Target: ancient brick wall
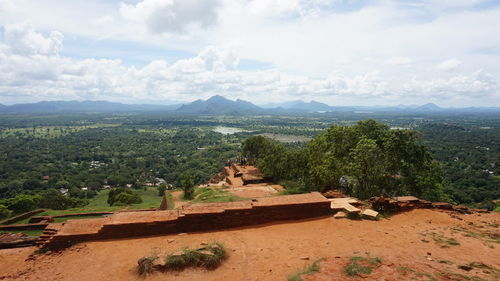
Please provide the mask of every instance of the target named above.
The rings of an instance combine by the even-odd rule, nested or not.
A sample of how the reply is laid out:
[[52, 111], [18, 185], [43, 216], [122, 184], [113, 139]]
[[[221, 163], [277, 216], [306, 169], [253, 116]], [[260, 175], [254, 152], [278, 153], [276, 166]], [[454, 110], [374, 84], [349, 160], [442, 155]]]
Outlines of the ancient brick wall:
[[30, 217], [36, 214], [41, 213], [45, 211], [44, 209], [38, 209], [36, 210], [35, 210], [21, 214], [11, 218], [4, 220], [1, 224], [3, 225], [7, 225], [12, 224], [16, 222]]
[[[103, 220], [102, 225], [97, 231], [84, 233], [76, 233], [72, 234], [70, 230], [62, 230], [49, 241], [48, 248], [62, 248], [77, 242], [134, 237], [160, 235], [185, 232], [192, 232], [216, 230], [260, 224], [282, 221], [296, 220], [324, 216], [330, 213], [330, 201], [317, 192], [307, 194], [280, 196], [228, 203], [212, 203], [189, 206], [179, 210], [148, 212], [114, 215], [107, 220]], [[75, 224], [79, 222], [71, 222]]]

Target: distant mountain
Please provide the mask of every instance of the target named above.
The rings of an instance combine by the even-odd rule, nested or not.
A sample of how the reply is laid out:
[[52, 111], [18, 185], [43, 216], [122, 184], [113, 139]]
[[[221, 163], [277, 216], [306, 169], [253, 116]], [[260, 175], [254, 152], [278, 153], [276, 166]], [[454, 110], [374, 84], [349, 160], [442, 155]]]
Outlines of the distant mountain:
[[234, 101], [227, 99], [219, 95], [214, 96], [206, 100], [197, 100], [191, 103], [182, 105], [179, 109], [175, 110], [180, 113], [195, 114], [207, 114], [211, 115], [222, 114], [255, 114], [264, 113], [265, 110], [249, 102], [242, 100], [238, 99]]
[[332, 107], [326, 104], [314, 101], [306, 102], [305, 102], [301, 100], [295, 100], [297, 101], [292, 101], [283, 103], [275, 104], [270, 104], [264, 107], [267, 108], [279, 108], [284, 109], [288, 111], [303, 112], [309, 112], [328, 111], [332, 111]]
[[23, 104], [17, 104], [9, 106], [0, 107], [0, 112], [7, 113], [27, 114], [32, 113], [44, 114], [51, 113], [61, 113], [94, 112], [98, 113], [117, 112], [146, 111], [169, 111], [177, 109], [180, 105], [158, 105], [136, 104], [126, 104], [103, 101], [43, 101], [43, 102]]
[[7, 106], [0, 103], [0, 114], [37, 114], [80, 113], [107, 113], [130, 112], [160, 112], [176, 114], [232, 115], [245, 114], [252, 115], [267, 114], [282, 115], [305, 114], [316, 114], [319, 112], [350, 112], [358, 114], [365, 114], [385, 112], [390, 113], [407, 113], [411, 112], [416, 114], [461, 112], [480, 113], [500, 113], [500, 108], [494, 107], [442, 108], [432, 103], [421, 105], [373, 106], [330, 106], [326, 104], [314, 101], [306, 102], [299, 100], [282, 103], [267, 104], [260, 107], [250, 102], [238, 99], [236, 100], [230, 100], [219, 95], [217, 95], [205, 100], [197, 100], [190, 103], [174, 105], [144, 104], [125, 104], [113, 102], [101, 101], [45, 101], [36, 103], [18, 104]]
[[423, 105], [422, 105], [415, 108], [415, 110], [420, 111], [437, 111], [442, 110], [442, 108], [432, 103], [428, 103]]

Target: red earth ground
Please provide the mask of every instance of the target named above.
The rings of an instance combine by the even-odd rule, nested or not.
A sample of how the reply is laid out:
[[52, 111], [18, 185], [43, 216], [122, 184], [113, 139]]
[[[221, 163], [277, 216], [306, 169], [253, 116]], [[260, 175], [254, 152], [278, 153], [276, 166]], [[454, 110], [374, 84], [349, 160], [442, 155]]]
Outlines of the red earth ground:
[[[300, 271], [318, 258], [327, 258], [321, 264], [319, 273], [302, 276], [303, 280], [464, 280], [475, 277], [483, 278], [470, 280], [500, 280], [496, 269], [500, 269], [500, 251], [499, 236], [500, 213], [460, 215], [425, 209], [418, 209], [378, 221], [323, 218], [211, 232], [82, 243], [58, 253], [47, 253], [35, 255], [33, 259], [28, 258], [36, 248], [32, 247], [0, 250], [0, 280], [161, 280], [286, 280], [290, 275]], [[146, 277], [138, 277], [136, 265], [139, 258], [156, 253], [162, 256], [186, 247], [195, 247], [201, 243], [215, 241], [223, 242], [229, 253], [228, 259], [216, 270], [189, 269], [175, 272], [156, 272]], [[379, 257], [383, 263], [374, 269], [372, 273], [361, 277], [348, 277], [343, 271], [352, 256]], [[466, 271], [457, 267], [472, 262], [481, 263], [490, 267]], [[454, 276], [449, 273], [461, 274], [467, 277]], [[449, 239], [454, 238], [458, 244]]]

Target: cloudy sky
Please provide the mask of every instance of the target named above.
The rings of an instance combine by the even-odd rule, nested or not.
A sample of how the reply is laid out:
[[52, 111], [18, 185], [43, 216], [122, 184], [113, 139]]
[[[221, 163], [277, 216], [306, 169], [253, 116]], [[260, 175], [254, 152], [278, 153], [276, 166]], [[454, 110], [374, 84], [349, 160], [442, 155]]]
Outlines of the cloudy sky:
[[404, 0], [398, 1], [340, 0], [73, 0], [0, 0], [0, 103], [8, 104], [46, 100], [105, 100], [129, 103], [164, 103], [202, 99], [219, 94], [231, 99], [239, 98], [260, 104], [300, 99], [321, 101], [333, 105], [385, 105], [434, 103], [446, 107], [481, 106], [500, 106], [500, 0]]

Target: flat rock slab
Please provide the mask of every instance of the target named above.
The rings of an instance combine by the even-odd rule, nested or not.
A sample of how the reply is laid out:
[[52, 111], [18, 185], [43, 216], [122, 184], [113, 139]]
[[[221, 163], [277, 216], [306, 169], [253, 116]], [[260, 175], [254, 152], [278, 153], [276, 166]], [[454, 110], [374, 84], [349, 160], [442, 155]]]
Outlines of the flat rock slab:
[[341, 203], [356, 204], [360, 203], [358, 199], [350, 197], [347, 197], [343, 198], [332, 198], [328, 199], [329, 201], [337, 203]]
[[343, 210], [349, 213], [359, 213], [362, 211], [349, 203], [337, 203], [332, 201], [330, 207], [334, 210]]
[[377, 217], [379, 213], [378, 212], [371, 209], [366, 209], [360, 214], [370, 217], [375, 218]]
[[346, 217], [346, 213], [345, 213], [341, 211], [337, 212], [334, 216], [334, 218], [338, 219], [339, 218], [344, 218]]
[[399, 202], [418, 202], [420, 199], [416, 197], [412, 196], [401, 196], [397, 197], [394, 197], [395, 200]]

